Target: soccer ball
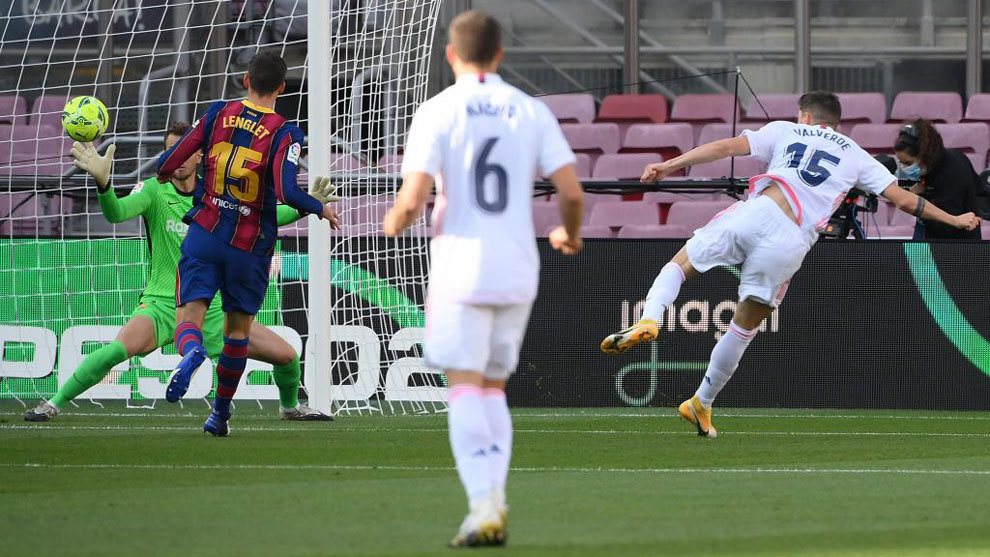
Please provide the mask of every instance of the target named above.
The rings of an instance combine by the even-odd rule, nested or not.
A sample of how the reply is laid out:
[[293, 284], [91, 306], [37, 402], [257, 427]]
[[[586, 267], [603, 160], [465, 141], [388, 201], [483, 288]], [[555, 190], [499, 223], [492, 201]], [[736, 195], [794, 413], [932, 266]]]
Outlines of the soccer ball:
[[79, 96], [71, 100], [65, 105], [62, 115], [62, 124], [65, 131], [72, 139], [82, 142], [90, 142], [100, 137], [106, 130], [108, 123], [108, 113], [104, 104], [96, 98], [91, 96]]

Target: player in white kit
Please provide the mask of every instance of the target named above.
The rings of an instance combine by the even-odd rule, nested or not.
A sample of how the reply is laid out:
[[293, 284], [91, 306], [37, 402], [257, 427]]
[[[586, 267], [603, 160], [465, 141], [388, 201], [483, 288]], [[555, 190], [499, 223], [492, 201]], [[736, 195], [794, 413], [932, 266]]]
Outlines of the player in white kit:
[[502, 81], [495, 71], [502, 58], [499, 26], [492, 17], [474, 10], [459, 14], [452, 22], [446, 56], [457, 78], [456, 83], [422, 105], [413, 117], [402, 164], [403, 183], [394, 206], [385, 217], [384, 233], [397, 236], [421, 214], [436, 180], [437, 194], [433, 217], [435, 236], [431, 244], [431, 266], [426, 306], [425, 359], [429, 366], [444, 370], [449, 383], [448, 410], [450, 441], [460, 479], [469, 498], [469, 512], [451, 546], [501, 545], [505, 542], [507, 513], [505, 490], [512, 444], [512, 425], [504, 391], [507, 378], [515, 370], [532, 303], [536, 297], [539, 267], [532, 217], [533, 183], [538, 174], [548, 176], [556, 188], [563, 224], [549, 235], [552, 246], [568, 255], [581, 250], [582, 191], [575, 167], [575, 158], [549, 108]]
[[705, 144], [671, 160], [647, 166], [641, 180], [646, 183], [659, 180], [682, 168], [728, 157], [751, 155], [769, 164], [767, 173], [751, 178], [748, 199], [737, 203], [716, 216], [693, 235], [659, 274], [649, 292], [640, 322], [605, 338], [600, 347], [606, 353], [620, 353], [637, 344], [657, 339], [659, 322], [666, 307], [674, 301], [684, 281], [719, 265], [742, 265], [738, 305], [728, 333], [722, 336], [713, 350], [708, 369], [695, 395], [680, 405], [679, 414], [696, 426], [699, 436], [716, 437], [716, 430], [711, 423], [711, 404], [728, 381], [761, 323], [782, 301], [789, 282], [834, 211], [853, 187], [890, 199], [897, 208], [918, 217], [972, 230], [980, 223], [973, 212], [953, 217], [900, 186], [888, 170], [849, 138], [833, 130], [841, 118], [841, 106], [835, 94], [820, 91], [804, 94], [799, 101], [798, 124], [776, 120], [755, 131], [743, 131], [741, 136]]

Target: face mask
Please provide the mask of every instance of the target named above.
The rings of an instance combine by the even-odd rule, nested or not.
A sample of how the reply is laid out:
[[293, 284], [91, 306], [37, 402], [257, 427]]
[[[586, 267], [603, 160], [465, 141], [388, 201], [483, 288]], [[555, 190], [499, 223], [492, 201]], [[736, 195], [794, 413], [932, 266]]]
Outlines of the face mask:
[[900, 170], [903, 177], [908, 180], [915, 181], [920, 181], [922, 174], [920, 165], [917, 162], [907, 166], [902, 166]]

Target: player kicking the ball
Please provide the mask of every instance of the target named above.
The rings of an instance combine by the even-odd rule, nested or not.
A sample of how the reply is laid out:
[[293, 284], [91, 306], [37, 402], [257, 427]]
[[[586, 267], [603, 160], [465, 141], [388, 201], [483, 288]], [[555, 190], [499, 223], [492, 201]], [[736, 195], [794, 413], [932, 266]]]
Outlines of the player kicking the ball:
[[187, 133], [158, 159], [158, 175], [164, 178], [173, 175], [188, 158], [201, 151], [206, 158], [205, 174], [195, 189], [193, 207], [183, 219], [190, 227], [181, 248], [176, 285], [177, 310], [175, 343], [183, 359], [170, 378], [165, 398], [174, 403], [186, 393], [192, 375], [208, 355], [203, 330], [206, 314], [218, 290], [222, 293], [222, 308], [224, 313], [223, 344], [217, 367], [218, 384], [213, 410], [202, 429], [218, 437], [229, 433], [230, 403], [245, 368], [255, 316], [264, 300], [277, 231], [276, 203], [280, 200], [304, 214], [315, 214], [327, 219], [335, 229], [339, 224], [336, 212], [322, 200], [308, 194], [297, 187], [296, 176], [303, 137], [301, 130], [273, 111], [276, 98], [285, 88], [286, 65], [280, 56], [270, 52], [261, 52], [253, 56], [243, 82], [248, 91], [248, 100], [214, 103]]
[[899, 210], [962, 229], [973, 230], [979, 222], [973, 212], [953, 217], [900, 186], [890, 172], [850, 139], [832, 129], [842, 117], [839, 98], [828, 92], [811, 92], [800, 97], [798, 123], [773, 121], [757, 131], [743, 131], [741, 136], [705, 144], [671, 160], [647, 166], [641, 179], [644, 183], [659, 180], [680, 169], [733, 156], [753, 156], [769, 164], [768, 173], [751, 178], [749, 198], [720, 213], [694, 235], [660, 272], [649, 292], [641, 320], [629, 328], [608, 336], [600, 345], [605, 353], [620, 353], [637, 344], [657, 339], [659, 322], [666, 307], [674, 301], [684, 281], [716, 266], [742, 264], [739, 302], [728, 333], [722, 336], [713, 350], [707, 371], [695, 395], [680, 405], [679, 414], [695, 425], [700, 436], [715, 437], [717, 432], [711, 422], [711, 404], [732, 375], [758, 327], [782, 301], [789, 282], [827, 222], [852, 186], [889, 199]]
[[[191, 208], [196, 179], [195, 172], [201, 157], [198, 151], [178, 168], [169, 181], [161, 182], [156, 178], [150, 178], [137, 185], [128, 196], [119, 199], [108, 185], [115, 146], [110, 145], [105, 156], [99, 155], [93, 145], [76, 143], [72, 150], [76, 165], [95, 178], [98, 188], [98, 199], [104, 215], [110, 223], [120, 223], [140, 216], [144, 220], [150, 253], [149, 280], [132, 315], [112, 343], [88, 355], [51, 400], [40, 404], [23, 415], [27, 421], [48, 421], [55, 417], [66, 404], [104, 379], [114, 365], [136, 355], [144, 355], [171, 343], [176, 324], [175, 291], [176, 270], [182, 240], [188, 227], [181, 220]], [[301, 373], [299, 357], [287, 342], [262, 325], [252, 324], [249, 357], [273, 364], [273, 377], [279, 392], [281, 418], [286, 420], [329, 421], [331, 417], [299, 403], [298, 396]], [[208, 350], [218, 354], [222, 344], [223, 316], [219, 305], [213, 305], [206, 314], [204, 324], [204, 342]], [[190, 128], [187, 123], [175, 123], [165, 133], [165, 149], [169, 148]], [[277, 206], [279, 225], [289, 224], [301, 218], [299, 212], [287, 206]]]
[[512, 446], [512, 425], [504, 390], [509, 375], [514, 371], [537, 287], [539, 268], [531, 212], [534, 179], [538, 174], [549, 175], [557, 190], [564, 226], [552, 231], [551, 245], [569, 255], [581, 250], [582, 191], [574, 165], [575, 158], [549, 108], [503, 82], [495, 72], [502, 57], [499, 25], [492, 17], [474, 10], [458, 15], [452, 22], [446, 56], [457, 78], [456, 83], [422, 105], [415, 114], [407, 141], [402, 166], [403, 183], [394, 206], [385, 217], [384, 233], [395, 237], [419, 217], [436, 180], [438, 192], [433, 218], [436, 234], [431, 245], [431, 268], [426, 308], [425, 359], [429, 366], [444, 370], [450, 386], [448, 404], [449, 437], [459, 476], [469, 499], [469, 512], [451, 546], [502, 545], [505, 541], [507, 512], [505, 490]]

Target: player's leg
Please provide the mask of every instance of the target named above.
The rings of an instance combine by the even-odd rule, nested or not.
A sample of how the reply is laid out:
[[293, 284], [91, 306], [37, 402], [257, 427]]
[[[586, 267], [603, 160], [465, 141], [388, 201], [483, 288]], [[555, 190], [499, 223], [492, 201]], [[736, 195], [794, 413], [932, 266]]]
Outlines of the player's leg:
[[166, 401], [171, 402], [177, 402], [184, 396], [187, 391], [193, 375], [209, 356], [204, 344], [203, 326], [208, 308], [209, 300], [201, 299], [194, 299], [176, 307], [176, 324], [174, 342], [178, 351], [182, 358], [170, 376], [166, 392]]
[[469, 501], [469, 511], [451, 545], [456, 546], [468, 546], [492, 544], [501, 538], [502, 521], [492, 498], [492, 467], [491, 456], [492, 436], [483, 403], [483, 373], [489, 354], [489, 341], [493, 325], [494, 312], [489, 308], [430, 298], [427, 307], [427, 323], [424, 342], [426, 363], [431, 367], [444, 369], [448, 384], [448, 415], [449, 439], [459, 477]]
[[141, 313], [146, 307], [147, 302], [144, 301], [118, 333], [113, 341], [86, 356], [66, 382], [58, 390], [50, 401], [40, 403], [36, 408], [24, 412], [24, 420], [34, 422], [47, 421], [55, 417], [66, 404], [103, 380], [114, 366], [135, 355], [147, 354], [156, 348], [155, 326], [151, 317]]
[[289, 343], [268, 328], [255, 321], [251, 326], [248, 348], [248, 358], [272, 364], [274, 381], [279, 391], [280, 406], [279, 415], [281, 419], [299, 421], [333, 421], [332, 417], [298, 402], [301, 374], [301, 369], [299, 356]]
[[684, 418], [695, 425], [700, 436], [715, 437], [717, 432], [711, 421], [711, 407], [715, 398], [731, 378], [748, 346], [755, 336], [760, 325], [773, 311], [775, 307], [750, 298], [739, 303], [727, 333], [723, 334], [713, 349], [708, 367], [699, 387], [694, 396], [680, 405], [679, 412]]

